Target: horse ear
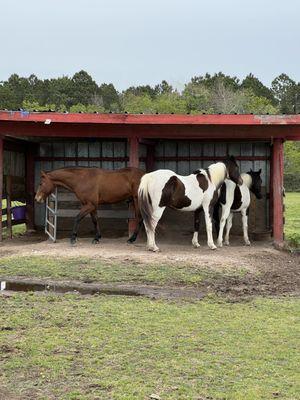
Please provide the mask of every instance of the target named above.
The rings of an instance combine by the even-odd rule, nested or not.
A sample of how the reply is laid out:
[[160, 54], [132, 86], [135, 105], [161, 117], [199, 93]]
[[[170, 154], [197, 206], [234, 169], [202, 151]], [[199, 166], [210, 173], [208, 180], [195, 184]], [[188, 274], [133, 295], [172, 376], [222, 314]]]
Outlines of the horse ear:
[[46, 175], [47, 175], [45, 171], [41, 170], [41, 177], [46, 177]]
[[263, 169], [259, 169], [258, 173], [259, 171], [259, 175], [260, 174], [262, 170]]
[[251, 167], [250, 172], [251, 174], [253, 171]]

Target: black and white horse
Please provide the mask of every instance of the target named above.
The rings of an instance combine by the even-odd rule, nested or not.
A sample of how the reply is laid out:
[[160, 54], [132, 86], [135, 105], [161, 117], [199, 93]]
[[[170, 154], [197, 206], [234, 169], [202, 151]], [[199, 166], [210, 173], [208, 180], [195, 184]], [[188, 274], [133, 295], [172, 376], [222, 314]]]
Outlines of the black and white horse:
[[[218, 232], [217, 246], [222, 247], [223, 243], [223, 232], [226, 223], [226, 230], [224, 244], [229, 245], [229, 234], [232, 226], [233, 214], [239, 212], [242, 214], [243, 233], [245, 245], [250, 245], [248, 234], [248, 213], [251, 199], [250, 195], [250, 191], [255, 195], [258, 200], [262, 198], [261, 190], [262, 182], [260, 174], [261, 174], [261, 169], [258, 171], [252, 171], [252, 169], [247, 173], [240, 174], [244, 183], [239, 186], [231, 180], [227, 179], [225, 181], [220, 188], [219, 199], [214, 208], [214, 218]], [[221, 219], [219, 216], [219, 209], [221, 205]]]
[[233, 156], [229, 158], [225, 161], [212, 164], [206, 169], [200, 169], [187, 176], [182, 176], [177, 174], [170, 170], [159, 170], [146, 174], [142, 177], [138, 192], [140, 208], [146, 230], [148, 249], [152, 251], [158, 251], [159, 249], [155, 242], [155, 229], [166, 207], [168, 207], [182, 211], [196, 211], [202, 207], [205, 214], [207, 237], [208, 246], [212, 249], [216, 248], [212, 235], [212, 221], [213, 209], [218, 197], [217, 192], [227, 177], [238, 184], [242, 184], [238, 166]]

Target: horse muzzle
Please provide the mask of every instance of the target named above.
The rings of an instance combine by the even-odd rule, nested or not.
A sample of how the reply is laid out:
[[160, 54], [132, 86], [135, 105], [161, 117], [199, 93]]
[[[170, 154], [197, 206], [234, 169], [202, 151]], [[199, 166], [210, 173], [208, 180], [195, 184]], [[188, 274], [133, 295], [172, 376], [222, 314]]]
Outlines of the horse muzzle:
[[41, 194], [36, 194], [35, 198], [35, 202], [36, 201], [39, 203], [44, 203], [45, 201], [45, 200]]

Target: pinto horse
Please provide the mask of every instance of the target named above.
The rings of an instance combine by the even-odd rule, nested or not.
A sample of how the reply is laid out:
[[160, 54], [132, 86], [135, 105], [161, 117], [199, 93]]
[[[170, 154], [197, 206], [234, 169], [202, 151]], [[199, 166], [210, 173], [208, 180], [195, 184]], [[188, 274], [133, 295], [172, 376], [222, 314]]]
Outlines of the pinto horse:
[[101, 237], [99, 223], [97, 216], [97, 209], [99, 204], [111, 204], [126, 200], [133, 200], [135, 215], [138, 216], [139, 222], [137, 228], [127, 242], [131, 243], [135, 241], [142, 223], [138, 205], [138, 189], [141, 179], [145, 172], [136, 168], [125, 168], [117, 170], [108, 170], [96, 168], [89, 168], [71, 167], [54, 170], [50, 172], [41, 172], [41, 180], [35, 198], [36, 202], [43, 202], [58, 186], [63, 187], [74, 193], [82, 205], [81, 209], [75, 220], [73, 229], [70, 240], [72, 245], [76, 242], [79, 223], [87, 214], [90, 214], [95, 228], [96, 234], [93, 243], [98, 244]]
[[[142, 177], [138, 192], [139, 204], [145, 227], [147, 236], [148, 249], [155, 252], [159, 250], [155, 242], [155, 229], [166, 207], [168, 207], [182, 211], [195, 211], [203, 207], [205, 214], [208, 246], [212, 249], [216, 248], [212, 235], [212, 214], [214, 205], [217, 200], [217, 191], [227, 177], [238, 183], [242, 183], [241, 180], [238, 166], [234, 158], [230, 157], [224, 162], [219, 162], [211, 165], [206, 169], [200, 169], [187, 176], [182, 176], [177, 174], [170, 170], [159, 170], [146, 174]], [[193, 242], [198, 241], [194, 234]]]
[[[242, 186], [238, 186], [231, 180], [226, 179], [220, 189], [220, 197], [214, 209], [214, 219], [216, 223], [216, 228], [218, 232], [217, 246], [222, 247], [223, 243], [223, 232], [226, 222], [226, 231], [224, 243], [229, 246], [229, 234], [232, 226], [233, 214], [239, 212], [242, 214], [243, 233], [245, 245], [250, 245], [248, 234], [248, 213], [251, 199], [250, 195], [250, 191], [255, 195], [258, 200], [262, 198], [261, 190], [262, 182], [260, 174], [261, 174], [261, 169], [258, 171], [252, 171], [252, 168], [249, 172], [241, 174], [243, 182]], [[219, 217], [219, 208], [221, 205], [221, 220]]]

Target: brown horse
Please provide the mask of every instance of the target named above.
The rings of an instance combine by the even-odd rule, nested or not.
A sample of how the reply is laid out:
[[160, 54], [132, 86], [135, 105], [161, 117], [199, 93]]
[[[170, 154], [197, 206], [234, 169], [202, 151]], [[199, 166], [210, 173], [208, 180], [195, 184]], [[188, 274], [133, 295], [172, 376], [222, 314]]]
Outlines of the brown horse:
[[50, 172], [41, 172], [41, 180], [35, 198], [36, 201], [42, 203], [54, 191], [57, 186], [63, 187], [74, 193], [83, 206], [75, 219], [74, 225], [70, 240], [71, 244], [75, 244], [77, 236], [78, 227], [81, 220], [88, 214], [90, 214], [96, 231], [96, 235], [93, 241], [94, 244], [98, 244], [101, 237], [99, 223], [97, 216], [97, 209], [99, 204], [111, 204], [126, 200], [133, 200], [135, 212], [135, 215], [138, 216], [139, 222], [137, 227], [127, 242], [131, 243], [135, 241], [142, 223], [138, 205], [138, 189], [141, 178], [145, 172], [136, 168], [125, 168], [117, 170], [108, 170], [96, 168], [71, 168], [58, 169]]

